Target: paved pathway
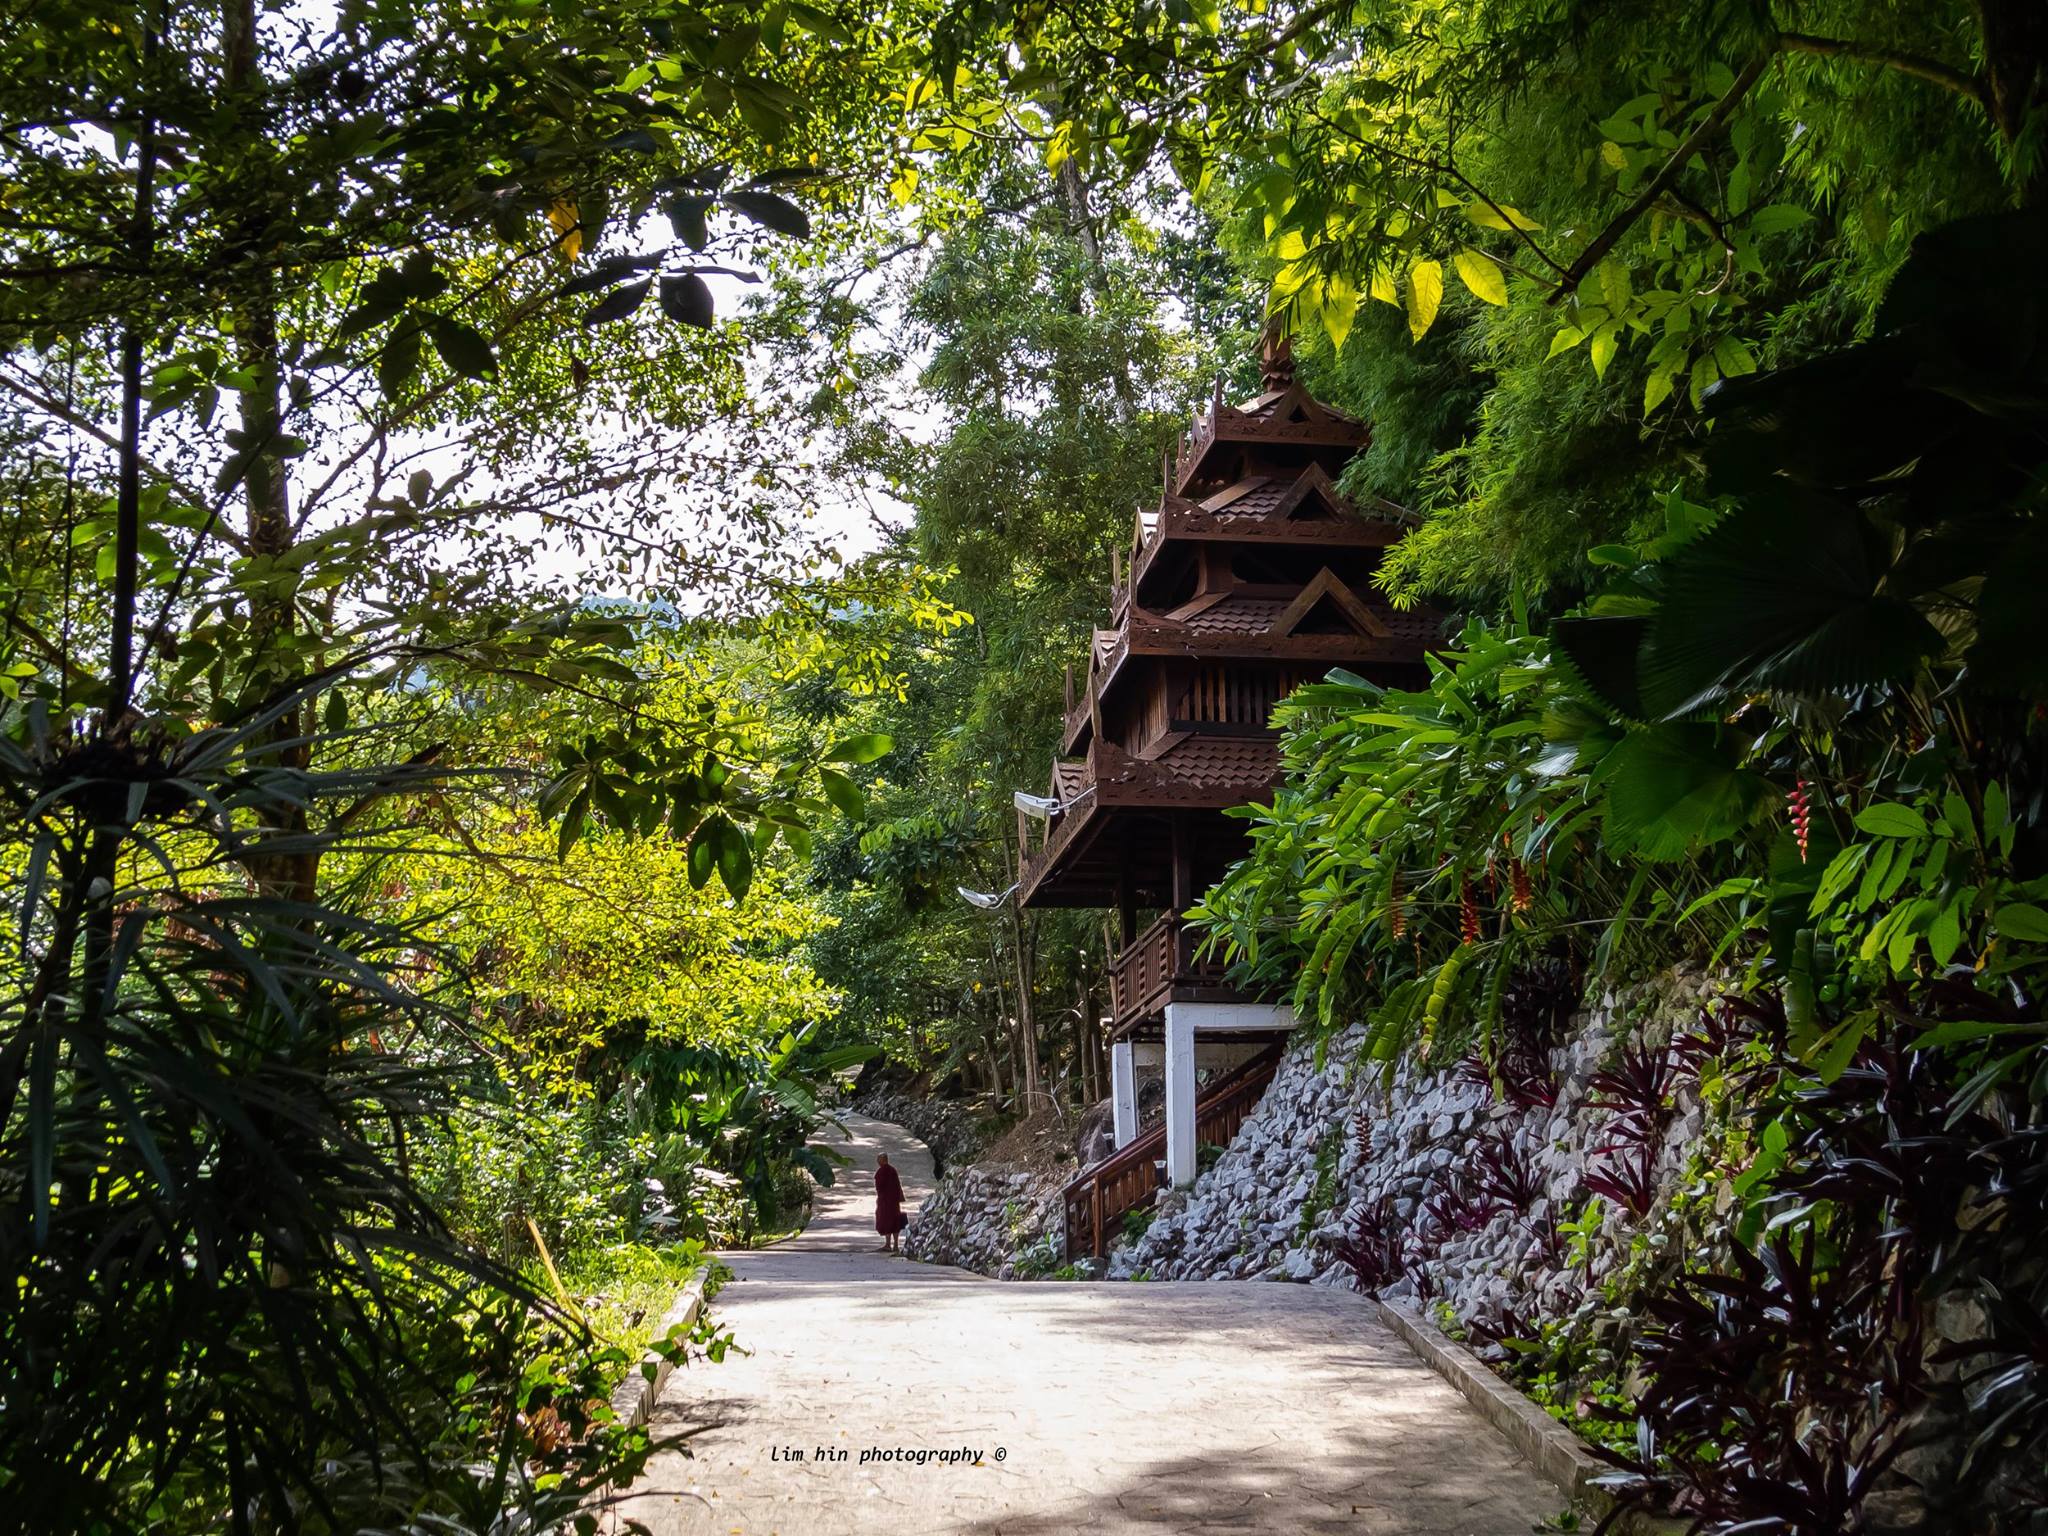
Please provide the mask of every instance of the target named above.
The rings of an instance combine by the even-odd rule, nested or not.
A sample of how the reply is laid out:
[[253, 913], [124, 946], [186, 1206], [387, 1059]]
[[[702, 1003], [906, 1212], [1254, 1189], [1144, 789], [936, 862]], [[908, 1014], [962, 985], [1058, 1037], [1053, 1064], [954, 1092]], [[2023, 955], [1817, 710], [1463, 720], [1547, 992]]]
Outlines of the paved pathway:
[[[853, 1167], [819, 1196], [807, 1231], [777, 1248], [729, 1256], [738, 1277], [718, 1295], [712, 1311], [753, 1354], [675, 1372], [654, 1415], [657, 1431], [698, 1429], [693, 1454], [660, 1457], [624, 1510], [662, 1536], [1019, 1536], [1143, 1532], [1345, 1533], [1349, 1536], [1522, 1536], [1563, 1503], [1557, 1492], [1372, 1316], [1359, 1297], [1299, 1285], [1247, 1283], [1006, 1283], [875, 1253], [870, 1176], [878, 1150], [890, 1153], [913, 1204], [931, 1185], [930, 1155], [896, 1125], [848, 1116]], [[896, 1455], [921, 1451], [966, 1453], [917, 1465]]]

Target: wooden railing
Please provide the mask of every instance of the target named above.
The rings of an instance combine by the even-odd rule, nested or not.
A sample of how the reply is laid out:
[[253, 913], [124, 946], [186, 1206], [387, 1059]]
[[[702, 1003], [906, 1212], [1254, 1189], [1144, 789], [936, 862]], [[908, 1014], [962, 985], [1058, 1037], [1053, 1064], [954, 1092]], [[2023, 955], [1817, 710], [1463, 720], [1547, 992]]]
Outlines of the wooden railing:
[[1170, 912], [1156, 920], [1116, 957], [1111, 970], [1112, 1027], [1118, 1030], [1164, 1005], [1176, 981], [1221, 984], [1228, 967], [1218, 959], [1197, 960], [1194, 955], [1199, 940]]
[[1148, 1001], [1170, 986], [1174, 972], [1177, 924], [1170, 914], [1157, 919], [1116, 956], [1111, 972], [1112, 1016], [1116, 1027], [1142, 1014]]
[[[1164, 1122], [1080, 1173], [1064, 1190], [1065, 1224], [1065, 1257], [1069, 1262], [1084, 1255], [1101, 1258], [1127, 1212], [1148, 1206], [1161, 1182], [1158, 1165], [1166, 1147]], [[1252, 1112], [1275, 1073], [1282, 1050], [1277, 1043], [1234, 1068], [1209, 1087], [1196, 1105], [1195, 1143], [1227, 1146]]]

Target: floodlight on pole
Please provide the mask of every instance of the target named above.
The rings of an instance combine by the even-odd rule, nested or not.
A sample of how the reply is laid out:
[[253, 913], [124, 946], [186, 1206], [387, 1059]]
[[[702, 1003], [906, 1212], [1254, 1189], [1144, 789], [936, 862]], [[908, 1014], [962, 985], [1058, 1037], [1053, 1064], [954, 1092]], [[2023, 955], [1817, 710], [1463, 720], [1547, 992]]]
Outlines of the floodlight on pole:
[[994, 910], [1004, 905], [1019, 888], [1021, 882], [1013, 884], [1001, 893], [994, 893], [975, 891], [963, 886], [955, 887], [959, 895], [970, 904], [982, 910]]

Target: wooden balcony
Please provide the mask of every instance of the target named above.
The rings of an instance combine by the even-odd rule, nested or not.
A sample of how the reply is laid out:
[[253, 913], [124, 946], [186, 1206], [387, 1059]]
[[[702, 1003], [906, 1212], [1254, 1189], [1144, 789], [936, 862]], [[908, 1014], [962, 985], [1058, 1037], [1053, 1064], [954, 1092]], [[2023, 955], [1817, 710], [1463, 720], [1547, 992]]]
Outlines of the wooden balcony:
[[1111, 969], [1112, 1035], [1121, 1039], [1144, 1025], [1159, 1023], [1168, 1001], [1245, 1001], [1245, 997], [1225, 983], [1226, 966], [1219, 958], [1198, 959], [1199, 936], [1170, 912], [1156, 920], [1116, 957]]
[[[1163, 1122], [1082, 1172], [1064, 1189], [1065, 1255], [1069, 1262], [1082, 1256], [1102, 1257], [1127, 1213], [1150, 1206], [1161, 1183], [1166, 1134]], [[1196, 1103], [1196, 1143], [1227, 1147], [1255, 1107], [1274, 1076], [1282, 1051], [1277, 1043], [1231, 1070], [1210, 1085]]]

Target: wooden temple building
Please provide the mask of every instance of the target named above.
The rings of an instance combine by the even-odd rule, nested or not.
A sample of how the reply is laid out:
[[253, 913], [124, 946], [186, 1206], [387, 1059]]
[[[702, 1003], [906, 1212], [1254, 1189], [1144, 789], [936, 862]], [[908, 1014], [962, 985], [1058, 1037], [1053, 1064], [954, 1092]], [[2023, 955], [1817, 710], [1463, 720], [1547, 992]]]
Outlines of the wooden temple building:
[[[1047, 798], [1020, 796], [1021, 900], [1027, 906], [1114, 909], [1122, 948], [1112, 968], [1112, 1081], [1118, 1154], [1095, 1168], [1088, 1217], [1099, 1252], [1101, 1224], [1153, 1195], [1158, 1131], [1138, 1146], [1137, 1068], [1164, 1066], [1164, 1164], [1171, 1184], [1193, 1181], [1198, 1140], [1228, 1140], [1261, 1089], [1292, 1012], [1229, 987], [1219, 964], [1197, 959], [1180, 917], [1248, 846], [1247, 824], [1226, 809], [1268, 799], [1281, 774], [1272, 709], [1287, 692], [1339, 666], [1388, 684], [1419, 684], [1442, 621], [1429, 611], [1396, 612], [1373, 587], [1374, 569], [1407, 527], [1407, 514], [1387, 503], [1357, 506], [1335, 489], [1338, 472], [1371, 441], [1369, 426], [1320, 404], [1298, 383], [1284, 339], [1267, 347], [1260, 395], [1234, 407], [1217, 394], [1168, 459], [1158, 507], [1139, 513], [1128, 558], [1113, 571], [1109, 627], [1096, 629], [1083, 676], [1070, 667], [1062, 749]], [[1104, 1185], [1115, 1182], [1131, 1197], [1104, 1202]]]

